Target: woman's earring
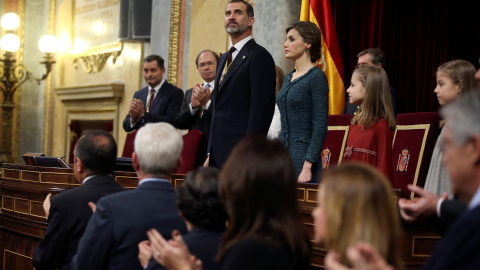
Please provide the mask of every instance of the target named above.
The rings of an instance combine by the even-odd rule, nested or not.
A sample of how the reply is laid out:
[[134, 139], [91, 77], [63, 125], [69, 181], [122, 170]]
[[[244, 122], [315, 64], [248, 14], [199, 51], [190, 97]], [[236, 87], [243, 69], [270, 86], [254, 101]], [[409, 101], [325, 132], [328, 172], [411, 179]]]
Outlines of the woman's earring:
[[308, 52], [308, 48], [306, 46], [305, 48], [305, 52]]

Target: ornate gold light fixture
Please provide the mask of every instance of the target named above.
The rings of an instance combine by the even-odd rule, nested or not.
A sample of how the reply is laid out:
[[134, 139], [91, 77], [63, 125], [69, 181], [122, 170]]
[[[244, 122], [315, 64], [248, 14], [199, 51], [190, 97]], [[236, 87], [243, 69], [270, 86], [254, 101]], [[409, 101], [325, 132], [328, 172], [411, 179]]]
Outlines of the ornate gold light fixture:
[[11, 140], [12, 128], [12, 113], [15, 106], [13, 98], [15, 91], [24, 83], [28, 80], [34, 80], [39, 83], [47, 78], [52, 69], [53, 64], [55, 63], [53, 54], [58, 48], [58, 42], [55, 36], [51, 35], [45, 35], [41, 37], [38, 44], [40, 51], [44, 53], [44, 61], [40, 63], [46, 66], [46, 73], [40, 78], [35, 77], [29, 69], [22, 64], [16, 64], [15, 53], [20, 48], [20, 39], [13, 33], [20, 26], [20, 20], [17, 14], [13, 13], [5, 13], [1, 19], [1, 25], [6, 34], [0, 39], [0, 47], [4, 52], [3, 59], [0, 59], [0, 86], [4, 99], [1, 105], [2, 111], [3, 126], [2, 139], [0, 147], [0, 164], [14, 162], [12, 155], [12, 144]]

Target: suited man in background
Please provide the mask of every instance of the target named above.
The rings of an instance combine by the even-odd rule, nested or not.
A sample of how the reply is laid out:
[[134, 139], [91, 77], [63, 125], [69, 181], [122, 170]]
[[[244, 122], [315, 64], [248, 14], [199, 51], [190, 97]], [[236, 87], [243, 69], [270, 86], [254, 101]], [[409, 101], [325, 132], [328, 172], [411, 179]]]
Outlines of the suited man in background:
[[169, 83], [163, 77], [165, 72], [164, 61], [159, 55], [150, 55], [144, 58], [143, 65], [143, 71], [145, 80], [148, 86], [136, 92], [129, 106], [129, 111], [123, 123], [123, 128], [127, 133], [140, 128], [148, 123], [165, 122], [169, 123], [173, 125], [175, 116], [180, 109], [183, 98], [183, 91]]
[[213, 109], [209, 141], [207, 149], [209, 153], [205, 164], [221, 168], [235, 145], [244, 137], [251, 134], [267, 134], [273, 116], [275, 103], [275, 65], [272, 57], [269, 52], [255, 42], [251, 36], [254, 22], [254, 14], [253, 7], [248, 3], [242, 0], [233, 0], [226, 6], [224, 21], [226, 32], [231, 36], [232, 48], [220, 58], [216, 73], [215, 86], [212, 105]]
[[37, 270], [50, 269], [70, 269], [70, 262], [77, 250], [78, 243], [85, 230], [92, 213], [88, 203], [92, 202], [96, 203], [103, 196], [126, 190], [118, 184], [112, 176], [116, 161], [117, 147], [113, 137], [108, 132], [99, 130], [93, 130], [85, 132], [76, 145], [74, 153], [74, 170], [75, 178], [82, 185], [56, 195], [50, 200], [51, 194], [48, 195], [44, 203], [44, 208], [48, 219], [46, 233], [35, 249], [33, 257], [33, 264]]
[[204, 135], [200, 143], [195, 164], [195, 166], [202, 165], [205, 160], [207, 152], [208, 136], [210, 130], [211, 118], [212, 113], [210, 96], [214, 88], [217, 65], [219, 57], [216, 53], [210, 50], [203, 50], [198, 55], [196, 59], [196, 65], [200, 75], [204, 81], [202, 84], [198, 83], [192, 88], [186, 91], [184, 99], [180, 110], [175, 119], [175, 126], [179, 129], [186, 129], [190, 130], [195, 129], [200, 130]]
[[79, 243], [77, 253], [71, 263], [71, 269], [115, 269], [142, 270], [137, 258], [138, 251], [138, 243], [147, 239], [146, 232], [152, 228], [156, 228], [165, 237], [170, 238], [172, 230], [179, 230], [182, 234], [187, 232], [185, 223], [180, 217], [175, 202], [175, 191], [168, 178], [180, 162], [180, 155], [183, 144], [182, 137], [174, 127], [167, 123], [151, 123], [146, 125], [137, 132], [134, 145], [135, 149], [132, 155], [133, 166], [139, 178], [139, 183], [137, 189], [104, 197], [98, 202], [95, 213], [91, 217], [84, 234]]
[[[375, 66], [373, 65], [379, 66], [385, 69], [386, 65], [386, 61], [384, 52], [378, 48], [370, 48], [365, 50], [364, 50], [357, 54], [357, 66], [366, 65]], [[345, 103], [343, 114], [355, 114], [358, 109], [357, 105], [350, 104], [350, 101], [347, 95], [347, 99]], [[393, 109], [396, 116], [398, 112], [397, 110], [398, 100], [398, 90], [390, 86], [390, 91], [392, 99]]]

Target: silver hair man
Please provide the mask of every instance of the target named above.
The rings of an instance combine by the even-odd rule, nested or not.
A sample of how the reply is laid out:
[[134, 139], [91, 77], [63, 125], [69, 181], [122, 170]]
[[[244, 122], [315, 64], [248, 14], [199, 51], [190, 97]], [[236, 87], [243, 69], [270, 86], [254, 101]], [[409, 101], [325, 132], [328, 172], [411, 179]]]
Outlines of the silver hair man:
[[152, 123], [146, 125], [139, 130], [135, 138], [134, 146], [134, 150], [137, 156], [141, 168], [145, 174], [147, 174], [151, 177], [164, 177], [170, 175], [176, 167], [178, 163], [183, 145], [183, 141], [181, 136], [173, 126], [167, 123]]

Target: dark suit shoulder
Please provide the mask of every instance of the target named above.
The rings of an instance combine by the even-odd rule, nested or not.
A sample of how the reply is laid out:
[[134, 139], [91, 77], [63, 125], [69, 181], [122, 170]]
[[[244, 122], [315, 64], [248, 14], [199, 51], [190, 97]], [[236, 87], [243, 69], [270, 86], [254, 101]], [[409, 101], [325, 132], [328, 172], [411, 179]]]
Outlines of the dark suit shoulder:
[[174, 93], [180, 91], [182, 94], [183, 97], [183, 90], [166, 81], [165, 81], [163, 85], [162, 86], [159, 91], [168, 91]]

